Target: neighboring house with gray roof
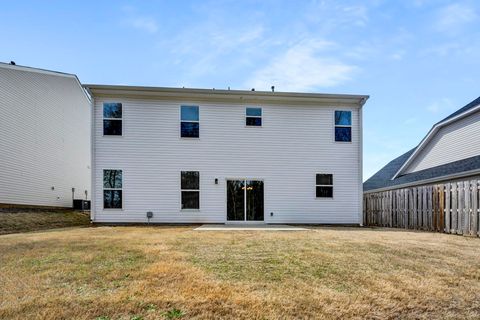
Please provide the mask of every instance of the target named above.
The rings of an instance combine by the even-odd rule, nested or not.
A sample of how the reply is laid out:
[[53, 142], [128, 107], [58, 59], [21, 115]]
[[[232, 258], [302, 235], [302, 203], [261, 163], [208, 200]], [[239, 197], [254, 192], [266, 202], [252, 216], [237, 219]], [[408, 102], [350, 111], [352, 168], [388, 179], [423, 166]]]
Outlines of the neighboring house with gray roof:
[[364, 193], [370, 193], [402, 188], [470, 178], [480, 176], [480, 97], [479, 97], [434, 125], [419, 145], [393, 160], [362, 184]]

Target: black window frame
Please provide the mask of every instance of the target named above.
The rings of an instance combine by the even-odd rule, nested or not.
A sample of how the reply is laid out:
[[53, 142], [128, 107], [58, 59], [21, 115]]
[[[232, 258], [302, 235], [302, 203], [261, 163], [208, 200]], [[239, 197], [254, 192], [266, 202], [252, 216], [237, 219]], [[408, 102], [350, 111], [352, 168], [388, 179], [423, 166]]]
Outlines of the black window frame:
[[[103, 125], [103, 136], [123, 136], [123, 104], [119, 102], [105, 102], [102, 107]], [[108, 105], [114, 105], [112, 104], [118, 105], [120, 108], [120, 117], [106, 117], [105, 114], [105, 107]], [[120, 123], [120, 133], [118, 134], [112, 134], [106, 133], [106, 126], [105, 128], [106, 123]]]
[[[334, 141], [342, 143], [343, 142], [352, 142], [352, 111], [350, 110], [335, 110], [334, 113]], [[337, 123], [337, 119], [336, 114], [338, 112], [348, 112], [350, 115], [350, 123], [348, 124], [343, 124]], [[349, 140], [337, 140], [337, 131], [341, 130], [345, 130], [346, 129], [349, 133]]]
[[[180, 204], [181, 210], [200, 210], [200, 173], [199, 171], [195, 171], [191, 170], [193, 171], [181, 171], [180, 174], [180, 196], [181, 200]], [[195, 193], [197, 198], [196, 202], [197, 206], [195, 207], [186, 207], [184, 203], [184, 195], [190, 194], [190, 195]], [[193, 183], [193, 187], [192, 185], [186, 185], [187, 181], [186, 182], [184, 178], [184, 174], [188, 174], [186, 173], [196, 173], [197, 179], [198, 180]]]
[[[333, 186], [334, 188], [333, 174], [323, 173], [316, 173], [315, 178], [315, 197], [318, 198], [333, 198]], [[319, 195], [319, 190], [329, 190], [329, 195]], [[330, 181], [321, 181], [323, 179], [319, 179], [319, 176], [327, 177], [328, 178], [326, 179]]]
[[[180, 108], [180, 136], [181, 138], [192, 139], [199, 139], [200, 137], [200, 109], [198, 105], [181, 105]], [[197, 109], [197, 116], [198, 114], [197, 120], [185, 119], [185, 121], [182, 117], [182, 109], [185, 108], [191, 108], [193, 107]], [[187, 125], [192, 127], [195, 133], [196, 130], [196, 135], [184, 135], [184, 130], [183, 130]]]
[[[121, 169], [103, 169], [103, 178], [102, 182], [103, 188], [103, 209], [114, 210], [123, 209], [123, 170]], [[112, 185], [114, 186], [106, 186], [105, 182], [105, 178], [107, 170], [108, 171], [119, 171], [120, 173], [120, 186]], [[106, 206], [106, 201], [105, 196], [109, 193], [113, 199], [114, 194], [119, 194], [120, 196], [120, 206], [118, 207], [110, 206]], [[115, 180], [114, 183], [116, 183]]]

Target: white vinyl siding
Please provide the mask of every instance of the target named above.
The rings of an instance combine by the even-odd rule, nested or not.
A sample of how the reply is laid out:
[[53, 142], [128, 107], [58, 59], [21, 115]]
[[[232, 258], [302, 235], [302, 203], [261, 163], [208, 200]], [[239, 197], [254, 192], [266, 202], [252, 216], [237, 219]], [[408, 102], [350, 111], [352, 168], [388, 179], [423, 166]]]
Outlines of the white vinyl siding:
[[480, 155], [480, 139], [478, 139], [480, 131], [480, 110], [459, 120], [445, 126], [440, 129], [420, 152], [406, 169], [403, 173], [409, 173], [418, 171], [441, 165], [471, 157]]
[[[102, 210], [102, 193], [95, 194], [95, 222], [147, 222], [146, 211], [153, 211], [151, 222], [188, 223], [202, 222], [221, 223], [226, 222], [226, 180], [240, 178], [264, 180], [265, 223], [333, 223], [356, 224], [361, 223], [361, 157], [359, 136], [360, 121], [358, 109], [352, 109], [352, 143], [342, 144], [334, 142], [334, 123], [331, 115], [340, 106], [288, 105], [262, 103], [262, 113], [268, 115], [268, 122], [263, 123], [262, 130], [245, 130], [245, 103], [213, 103], [194, 101], [169, 101], [150, 98], [103, 97], [99, 95], [95, 97], [95, 190], [102, 190], [101, 168], [121, 168], [129, 174], [124, 177], [124, 197], [123, 210]], [[109, 139], [102, 136], [102, 102], [112, 99], [122, 103], [124, 110], [124, 130], [129, 132], [121, 139]], [[179, 173], [193, 167], [201, 173], [200, 186], [201, 211], [182, 211]], [[180, 105], [198, 105], [201, 111], [202, 139], [178, 139]], [[335, 178], [335, 197], [329, 201], [320, 201], [316, 198], [312, 180], [318, 172], [332, 173]]]
[[0, 203], [14, 204], [68, 207], [72, 207], [72, 188], [75, 188], [75, 198], [85, 199], [85, 189], [90, 194], [90, 120], [91, 105], [75, 76], [0, 64]]

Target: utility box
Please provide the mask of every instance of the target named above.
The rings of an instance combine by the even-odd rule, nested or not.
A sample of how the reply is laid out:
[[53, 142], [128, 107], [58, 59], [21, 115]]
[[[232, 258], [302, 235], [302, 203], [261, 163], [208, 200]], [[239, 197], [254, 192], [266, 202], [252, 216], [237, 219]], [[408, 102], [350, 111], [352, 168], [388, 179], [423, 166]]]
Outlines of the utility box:
[[73, 208], [76, 210], [90, 210], [90, 200], [74, 199], [73, 202]]

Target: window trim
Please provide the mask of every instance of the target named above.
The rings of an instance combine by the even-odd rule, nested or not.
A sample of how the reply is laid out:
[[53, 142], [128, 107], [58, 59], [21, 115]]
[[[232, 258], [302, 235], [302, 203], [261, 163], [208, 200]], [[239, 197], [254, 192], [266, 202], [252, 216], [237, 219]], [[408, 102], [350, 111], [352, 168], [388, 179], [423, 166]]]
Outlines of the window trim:
[[[316, 172], [315, 175], [315, 187], [314, 191], [315, 199], [333, 199], [334, 197], [334, 174], [332, 173], [328, 173]], [[317, 197], [316, 192], [317, 187], [331, 187], [332, 189], [332, 196], [330, 197]], [[325, 184], [317, 184], [316, 177], [317, 179], [317, 175], [331, 175], [332, 177], [332, 183], [331, 185]]]
[[[123, 211], [124, 209], [124, 170], [121, 168], [102, 168], [102, 210], [111, 211]], [[104, 171], [106, 170], [111, 170], [122, 171], [122, 187], [120, 188], [105, 188], [104, 185], [103, 181], [104, 177]], [[121, 204], [122, 204], [121, 208], [105, 208], [104, 205], [104, 191], [106, 190], [121, 190], [122, 192], [122, 200]]]
[[[179, 202], [181, 212], [199, 212], [201, 207], [201, 198], [200, 189], [201, 181], [200, 170], [196, 170], [190, 169], [192, 170], [181, 170], [180, 173], [180, 180], [179, 178], [180, 186], [180, 204]], [[182, 189], [182, 184], [181, 186], [182, 180], [182, 172], [198, 172], [198, 189]], [[199, 198], [198, 204], [199, 202], [198, 208], [183, 208], [182, 201], [182, 192], [185, 192], [183, 191], [190, 192], [198, 192], [198, 200]]]
[[[353, 139], [353, 127], [352, 123], [353, 119], [352, 120], [353, 111], [348, 109], [335, 109], [333, 113], [333, 121], [334, 125], [333, 136], [333, 141], [336, 143], [352, 143]], [[351, 122], [351, 124], [349, 125], [336, 125], [335, 120], [335, 112], [337, 111], [350, 112]], [[350, 132], [351, 136], [350, 137], [350, 141], [337, 141], [335, 138], [335, 130], [337, 127], [350, 128]]]
[[[102, 136], [105, 137], [123, 137], [124, 135], [124, 109], [123, 102], [115, 101], [111, 101], [107, 100], [102, 102], [102, 106], [101, 110], [102, 114]], [[114, 120], [121, 121], [122, 123], [122, 134], [120, 135], [105, 135], [104, 128], [104, 120]], [[121, 104], [122, 113], [122, 117], [120, 118], [105, 118], [104, 115], [104, 105], [110, 103], [117, 103]]]
[[[249, 107], [245, 107], [245, 116], [244, 123], [245, 127], [250, 128], [262, 128], [264, 123], [263, 118], [263, 107], [255, 107], [251, 106]], [[261, 120], [261, 124], [260, 126], [252, 125], [248, 125], [247, 122], [247, 118], [260, 118]], [[261, 115], [259, 116], [248, 116], [247, 114], [247, 110], [248, 108], [255, 109], [260, 109]]]
[[[195, 139], [200, 139], [200, 107], [199, 105], [191, 104], [181, 104], [179, 110], [179, 121], [180, 119], [179, 126], [179, 135], [180, 139], [188, 139], [186, 140]], [[183, 137], [182, 134], [182, 124], [183, 122], [188, 123], [198, 123], [199, 125], [198, 133], [198, 137]], [[182, 107], [197, 107], [198, 109], [198, 120], [182, 120]]]

